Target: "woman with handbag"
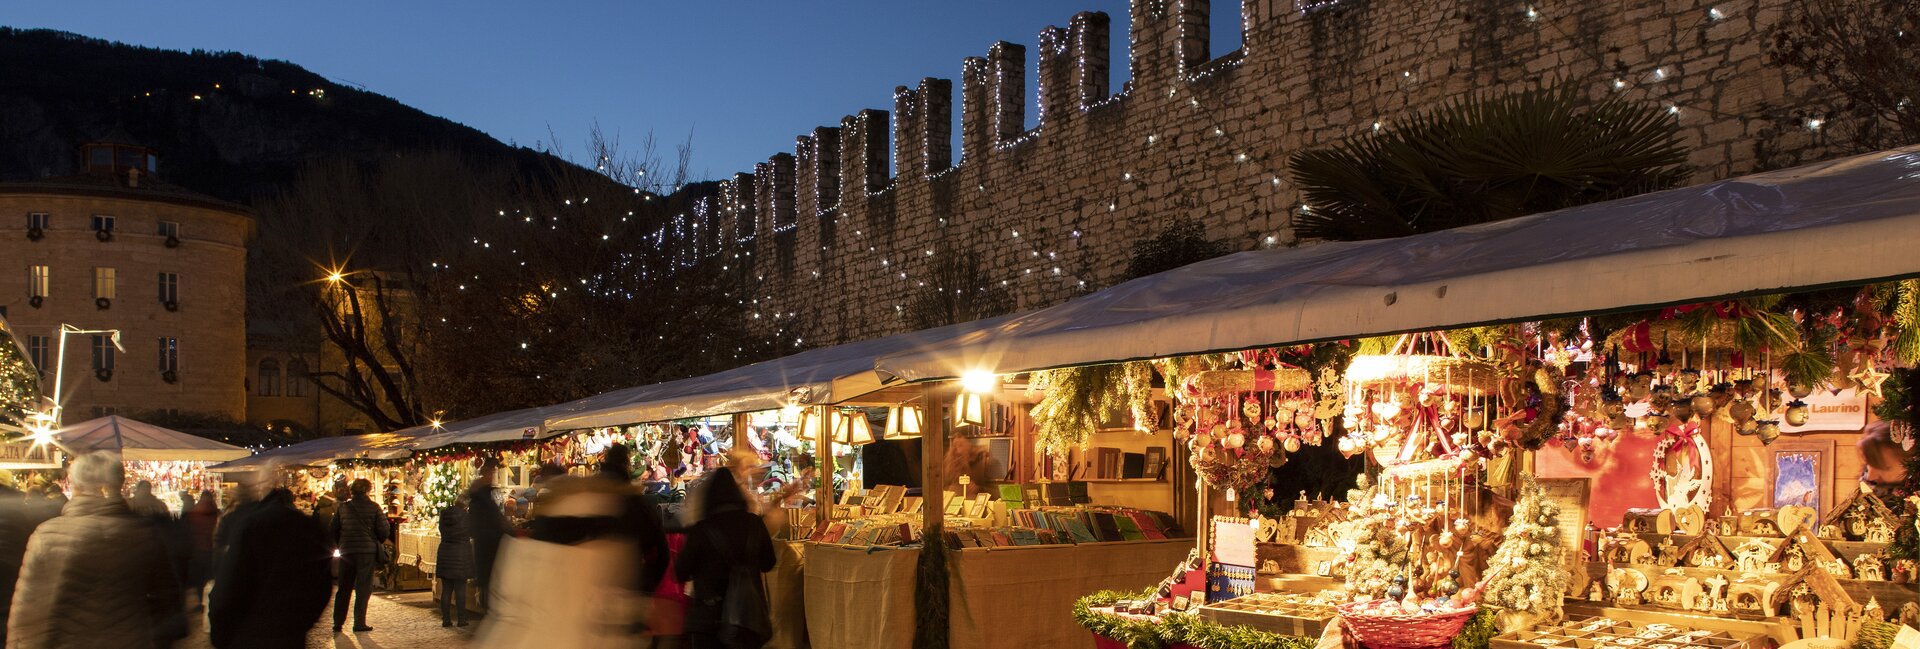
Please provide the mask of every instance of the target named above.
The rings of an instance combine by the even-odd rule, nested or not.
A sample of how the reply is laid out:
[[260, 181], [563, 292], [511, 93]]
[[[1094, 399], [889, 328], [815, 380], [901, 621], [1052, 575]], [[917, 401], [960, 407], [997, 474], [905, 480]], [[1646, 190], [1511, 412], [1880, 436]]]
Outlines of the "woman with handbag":
[[368, 602], [371, 596], [374, 569], [390, 560], [385, 544], [391, 537], [391, 530], [383, 509], [370, 499], [371, 481], [359, 479], [350, 484], [351, 498], [341, 505], [333, 520], [332, 529], [340, 557], [339, 575], [333, 610], [333, 631], [340, 634], [346, 621], [348, 603], [353, 603], [354, 623], [353, 631], [357, 633], [372, 631], [366, 620]]
[[760, 517], [750, 511], [748, 501], [729, 468], [713, 470], [699, 485], [701, 509], [697, 522], [685, 532], [685, 544], [674, 565], [677, 578], [691, 587], [685, 625], [692, 649], [760, 649], [770, 637], [767, 600], [761, 575], [774, 567], [776, 559], [771, 537]]

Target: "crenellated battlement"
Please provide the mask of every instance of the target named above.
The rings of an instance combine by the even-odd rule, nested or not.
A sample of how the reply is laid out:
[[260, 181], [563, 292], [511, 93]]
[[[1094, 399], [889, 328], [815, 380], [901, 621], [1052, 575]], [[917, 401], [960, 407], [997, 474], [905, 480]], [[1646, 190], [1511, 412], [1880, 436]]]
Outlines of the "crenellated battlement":
[[[771, 313], [822, 312], [801, 328], [808, 344], [859, 339], [914, 328], [908, 306], [931, 290], [1005, 289], [1022, 309], [1043, 306], [1116, 281], [1136, 241], [1156, 234], [1172, 217], [1195, 217], [1216, 237], [1242, 249], [1298, 243], [1288, 228], [1299, 199], [1285, 172], [1286, 157], [1477, 91], [1510, 91], [1544, 79], [1569, 79], [1595, 96], [1617, 93], [1676, 109], [1700, 181], [1755, 170], [1760, 149], [1814, 157], [1826, 154], [1816, 139], [1776, 132], [1790, 81], [1765, 61], [1764, 45], [1787, 0], [1649, 0], [1529, 7], [1496, 0], [1246, 0], [1241, 5], [1242, 49], [1216, 57], [1210, 48], [1210, 0], [1134, 0], [1129, 8], [1129, 81], [1117, 93], [1109, 86], [1110, 16], [1086, 11], [1036, 33], [1033, 89], [1028, 90], [1027, 46], [1003, 41], [959, 62], [960, 156], [951, 151], [954, 84], [940, 77], [895, 87], [892, 111], [865, 109], [796, 137], [793, 148], [723, 182], [702, 220], [726, 256], [759, 280], [757, 300]], [[977, 260], [986, 277], [964, 277], [944, 254]], [[1037, 110], [1038, 129], [1025, 128], [1027, 102]]]

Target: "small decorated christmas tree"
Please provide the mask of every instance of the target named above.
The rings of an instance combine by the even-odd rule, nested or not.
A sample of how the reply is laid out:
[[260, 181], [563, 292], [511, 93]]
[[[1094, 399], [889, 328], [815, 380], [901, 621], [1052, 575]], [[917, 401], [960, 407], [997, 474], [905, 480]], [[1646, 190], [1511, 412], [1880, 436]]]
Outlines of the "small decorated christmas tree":
[[419, 518], [437, 521], [440, 511], [457, 500], [462, 490], [463, 475], [457, 462], [442, 462], [429, 466], [422, 484], [421, 493], [425, 506], [425, 511], [420, 512]]
[[1562, 617], [1563, 601], [1570, 581], [1562, 562], [1564, 549], [1558, 528], [1559, 506], [1545, 499], [1544, 491], [1531, 475], [1522, 474], [1518, 499], [1500, 545], [1489, 563], [1490, 580], [1485, 586], [1483, 603], [1500, 608], [1499, 621], [1504, 632], [1557, 621]]
[[1387, 496], [1376, 486], [1371, 486], [1363, 474], [1358, 488], [1349, 491], [1348, 498], [1353, 515], [1348, 520], [1334, 524], [1345, 564], [1347, 593], [1357, 601], [1385, 598], [1398, 601], [1406, 596], [1408, 585], [1406, 577], [1411, 558], [1406, 538], [1396, 531]]

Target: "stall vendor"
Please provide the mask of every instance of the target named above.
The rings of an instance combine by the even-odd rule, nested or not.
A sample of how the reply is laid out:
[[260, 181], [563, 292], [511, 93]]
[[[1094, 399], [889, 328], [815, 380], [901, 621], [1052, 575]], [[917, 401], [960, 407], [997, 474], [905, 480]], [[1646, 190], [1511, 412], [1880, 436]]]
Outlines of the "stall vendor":
[[1892, 428], [1887, 422], [1881, 421], [1867, 425], [1857, 443], [1865, 463], [1861, 483], [1883, 499], [1900, 498], [1911, 495], [1906, 487], [1909, 453], [1891, 436]]

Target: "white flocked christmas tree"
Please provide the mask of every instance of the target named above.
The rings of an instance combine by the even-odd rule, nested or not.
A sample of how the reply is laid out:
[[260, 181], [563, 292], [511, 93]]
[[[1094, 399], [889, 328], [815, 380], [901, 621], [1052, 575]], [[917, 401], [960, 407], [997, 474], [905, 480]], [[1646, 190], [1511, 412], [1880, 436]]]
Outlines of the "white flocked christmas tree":
[[1545, 498], [1543, 488], [1529, 475], [1522, 475], [1517, 501], [1500, 545], [1488, 564], [1491, 578], [1484, 589], [1483, 603], [1500, 609], [1499, 617], [1503, 632], [1559, 620], [1562, 616], [1564, 599], [1570, 581], [1563, 562], [1564, 545], [1558, 528], [1559, 506]]

